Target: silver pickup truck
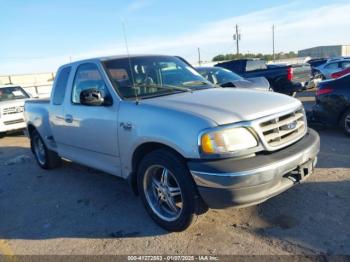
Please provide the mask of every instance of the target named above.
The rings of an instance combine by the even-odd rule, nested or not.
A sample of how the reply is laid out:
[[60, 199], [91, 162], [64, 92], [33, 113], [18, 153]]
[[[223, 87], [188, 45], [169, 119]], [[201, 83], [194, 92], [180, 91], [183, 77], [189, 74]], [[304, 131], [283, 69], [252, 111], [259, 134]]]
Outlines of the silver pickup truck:
[[140, 196], [150, 216], [161, 226], [170, 231], [180, 231], [185, 229], [209, 208], [241, 207], [258, 204], [290, 188], [307, 177], [313, 172], [320, 146], [319, 137], [315, 131], [308, 129], [303, 105], [296, 99], [280, 94], [242, 89], [219, 88], [206, 81], [196, 70], [180, 58], [170, 56], [144, 55], [97, 58], [71, 63], [59, 68], [50, 100], [26, 101], [25, 114], [32, 150], [39, 165], [45, 169], [57, 167], [62, 158], [70, 160], [129, 180], [134, 192]]

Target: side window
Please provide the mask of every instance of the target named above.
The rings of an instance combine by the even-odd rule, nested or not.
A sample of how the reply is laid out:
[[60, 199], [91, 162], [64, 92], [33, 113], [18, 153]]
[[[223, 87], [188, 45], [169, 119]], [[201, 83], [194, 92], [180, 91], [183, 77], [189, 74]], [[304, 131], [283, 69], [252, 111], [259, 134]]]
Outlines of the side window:
[[265, 61], [259, 60], [248, 60], [246, 66], [246, 71], [253, 71], [258, 70], [267, 69], [267, 67]]
[[346, 62], [342, 62], [342, 67], [343, 69], [348, 68], [350, 67], [350, 61], [344, 61]]
[[96, 65], [92, 63], [87, 63], [79, 66], [76, 73], [73, 85], [72, 94], [72, 102], [75, 104], [80, 104], [80, 93], [85, 90], [90, 89], [95, 89], [99, 90], [102, 94], [102, 96], [106, 96], [108, 93], [105, 83]]
[[53, 104], [56, 105], [61, 105], [63, 102], [67, 85], [67, 84], [71, 70], [71, 67], [66, 67], [62, 69], [57, 77], [56, 84], [54, 89], [53, 98]]
[[327, 69], [338, 69], [339, 66], [338, 63], [333, 63], [329, 64], [326, 66], [324, 67]]

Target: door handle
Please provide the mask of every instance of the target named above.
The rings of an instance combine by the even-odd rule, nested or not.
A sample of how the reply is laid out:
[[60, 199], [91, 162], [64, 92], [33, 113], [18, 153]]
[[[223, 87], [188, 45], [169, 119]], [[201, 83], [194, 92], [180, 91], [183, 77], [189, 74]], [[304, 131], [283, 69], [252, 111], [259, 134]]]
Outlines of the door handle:
[[126, 123], [122, 122], [121, 124], [120, 122], [120, 127], [121, 127], [125, 130], [131, 130], [133, 127], [132, 123], [128, 123], [130, 122]]
[[68, 123], [73, 123], [73, 116], [71, 115], [65, 115], [65, 122]]

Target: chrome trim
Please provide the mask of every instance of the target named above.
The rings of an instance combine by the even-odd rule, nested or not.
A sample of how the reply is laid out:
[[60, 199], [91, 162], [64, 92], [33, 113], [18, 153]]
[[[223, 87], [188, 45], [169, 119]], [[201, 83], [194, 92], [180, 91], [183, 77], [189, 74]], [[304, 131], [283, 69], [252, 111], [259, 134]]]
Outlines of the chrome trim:
[[[304, 137], [307, 132], [307, 120], [304, 107], [299, 105], [299, 107], [263, 117], [255, 120], [238, 122], [237, 123], [220, 126], [203, 130], [199, 133], [197, 142], [199, 153], [203, 158], [211, 159], [220, 158], [226, 158], [238, 156], [243, 156], [262, 151], [275, 151], [288, 146], [294, 143]], [[220, 154], [205, 154], [201, 149], [201, 137], [205, 134], [209, 132], [213, 132], [228, 129], [239, 127], [247, 128], [257, 140], [258, 146], [245, 150]], [[261, 129], [260, 124], [264, 122], [290, 114], [298, 110], [302, 110], [304, 116], [305, 130], [300, 135], [284, 144], [277, 146], [270, 146], [265, 140], [264, 135]]]
[[[293, 110], [290, 110], [262, 118], [258, 119], [259, 120], [252, 121], [254, 130], [257, 132], [264, 147], [267, 151], [275, 151], [279, 149], [283, 148], [299, 140], [303, 137], [304, 137], [307, 132], [308, 128], [307, 127], [307, 121], [305, 111], [303, 107], [299, 107]], [[270, 121], [276, 118], [282, 117], [286, 115], [293, 113], [297, 111], [302, 111], [303, 115], [304, 129], [304, 131], [294, 138], [287, 142], [277, 146], [272, 146], [268, 144], [268, 143], [265, 139], [265, 135], [264, 135], [260, 125], [265, 122]]]

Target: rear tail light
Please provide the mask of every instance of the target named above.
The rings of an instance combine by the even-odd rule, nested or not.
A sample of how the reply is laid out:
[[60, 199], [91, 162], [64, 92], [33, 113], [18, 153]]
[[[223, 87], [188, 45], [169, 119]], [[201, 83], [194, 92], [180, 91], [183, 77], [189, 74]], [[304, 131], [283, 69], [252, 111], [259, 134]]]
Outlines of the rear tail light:
[[333, 92], [333, 88], [321, 88], [323, 89], [318, 89], [316, 93], [316, 96], [318, 96], [332, 93]]
[[293, 68], [291, 67], [288, 68], [287, 78], [289, 81], [293, 81], [292, 80], [294, 76], [293, 72]]

